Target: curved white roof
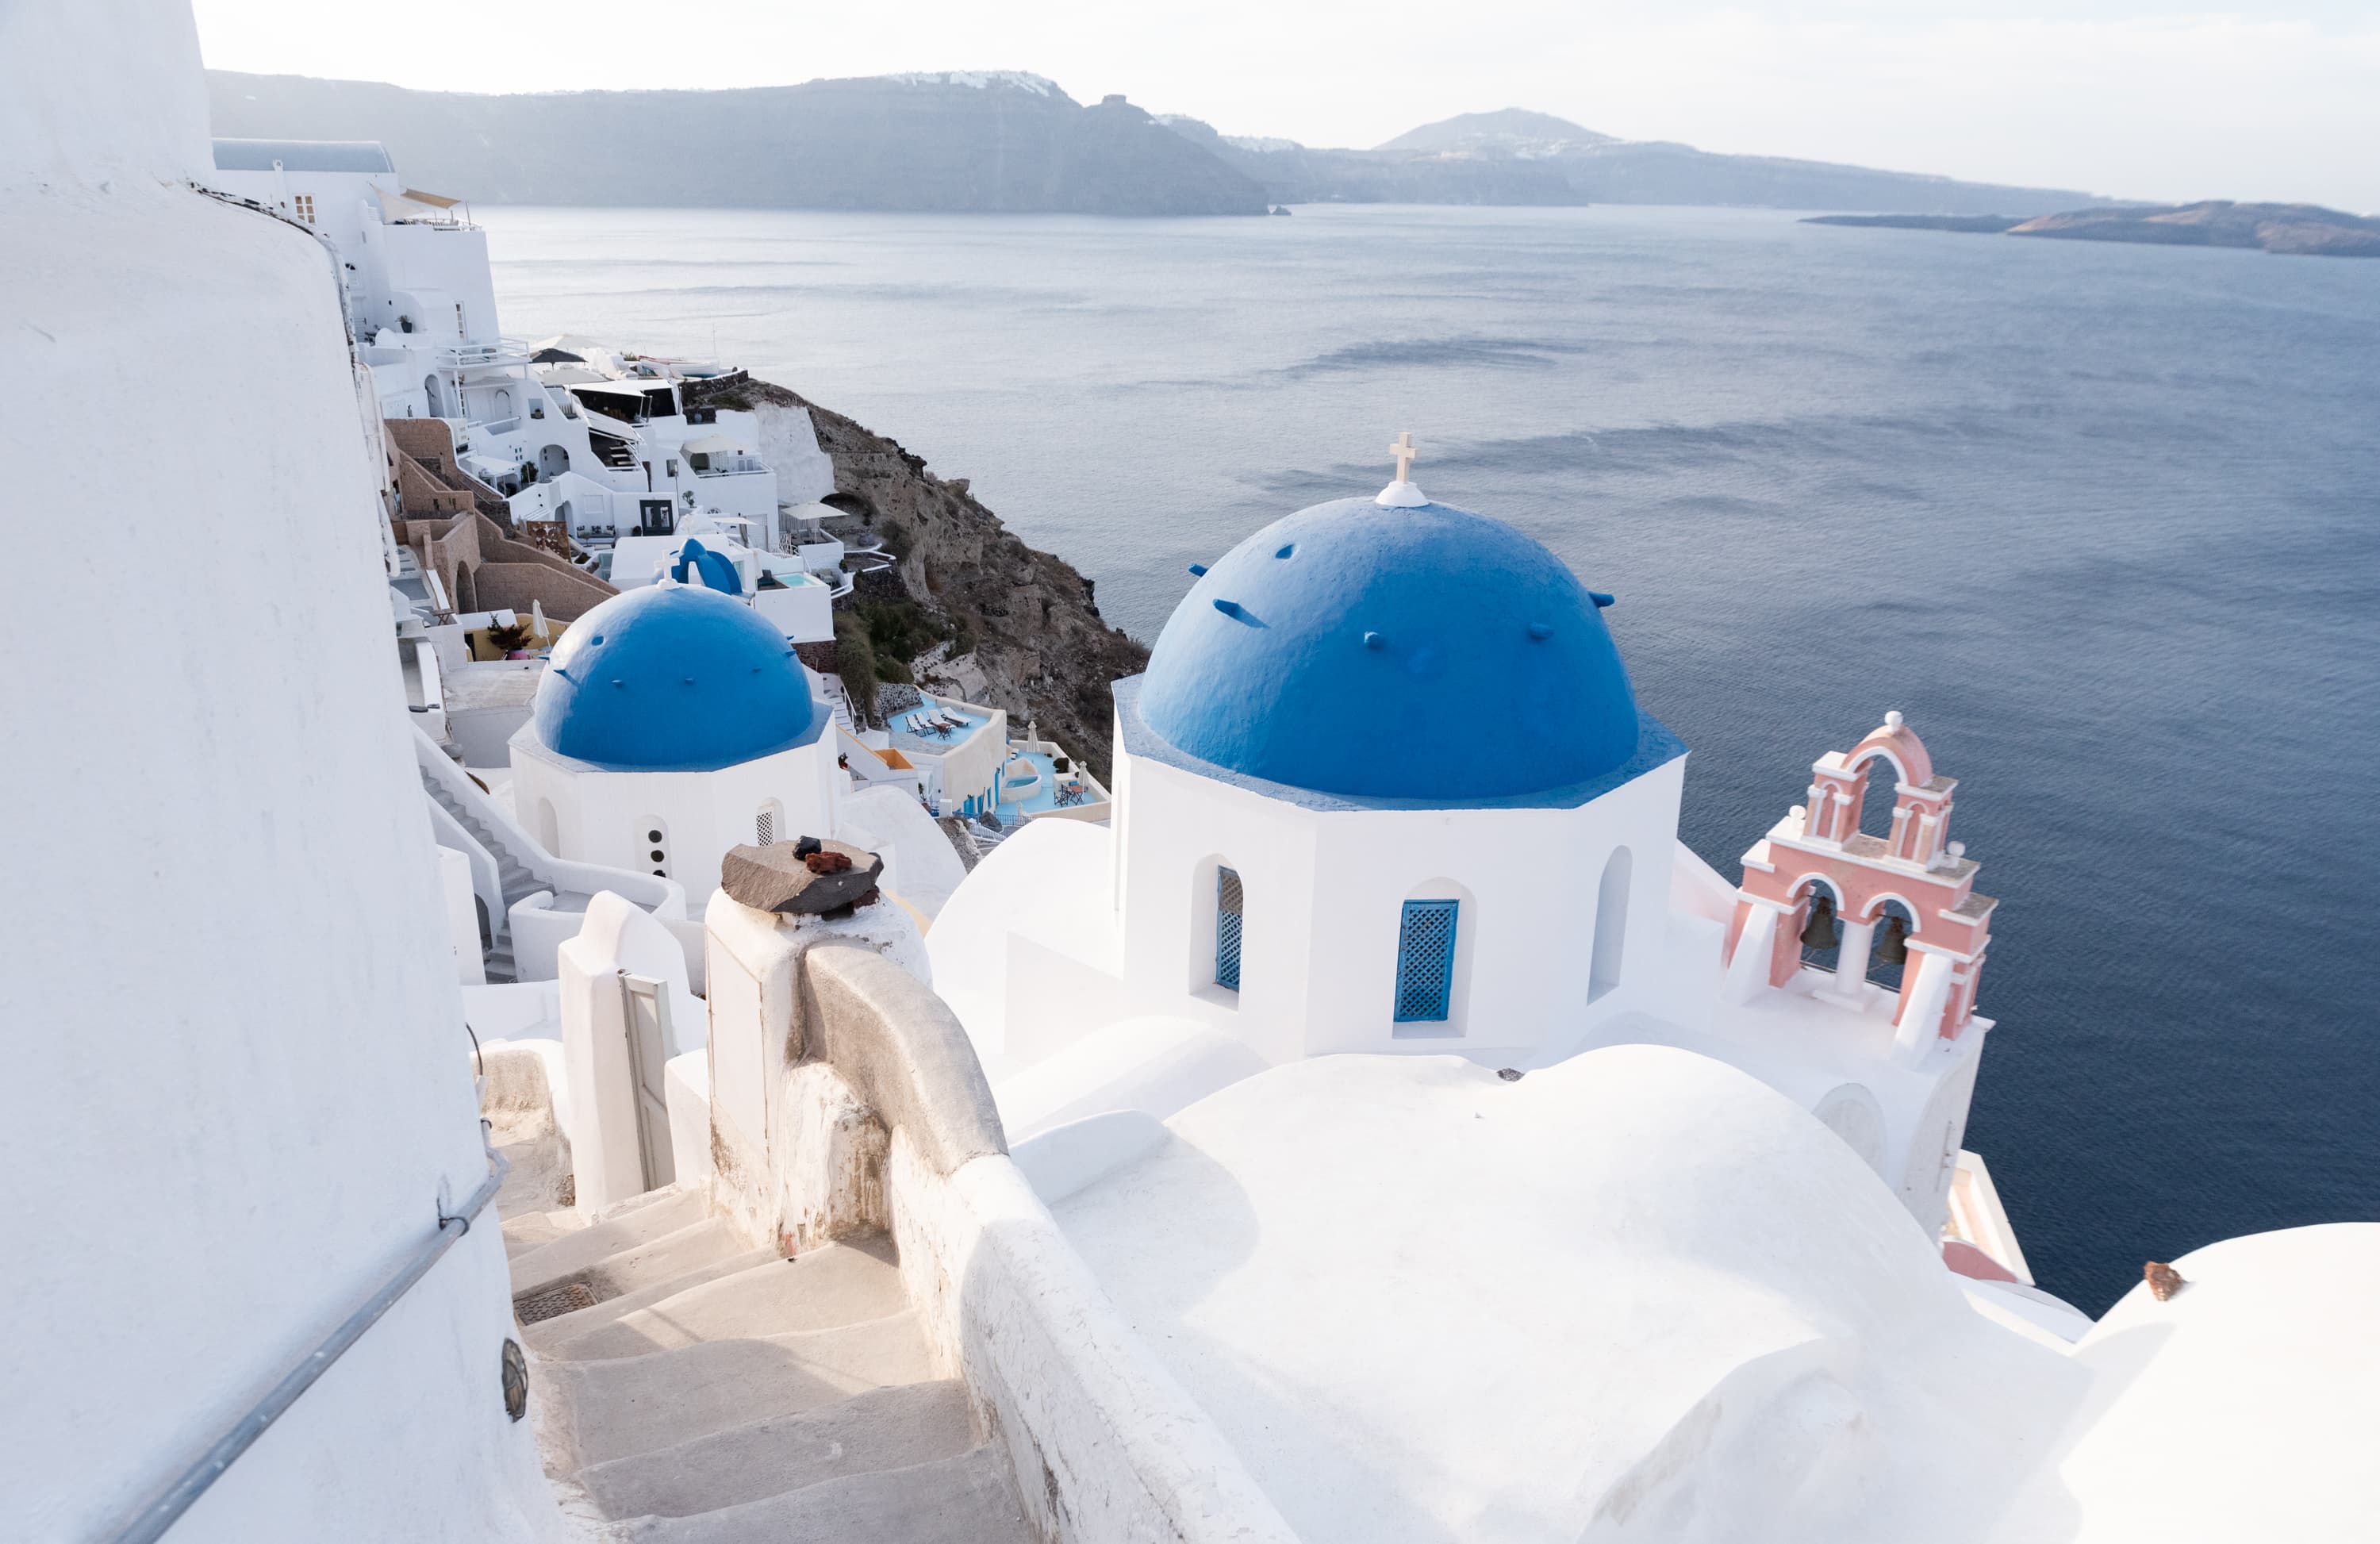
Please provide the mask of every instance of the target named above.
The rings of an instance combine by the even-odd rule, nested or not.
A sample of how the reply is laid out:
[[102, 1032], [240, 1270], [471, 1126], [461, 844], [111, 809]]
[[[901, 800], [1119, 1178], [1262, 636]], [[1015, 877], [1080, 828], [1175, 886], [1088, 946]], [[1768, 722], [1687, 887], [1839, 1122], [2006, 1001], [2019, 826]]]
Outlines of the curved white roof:
[[212, 141], [213, 163], [217, 170], [270, 171], [277, 160], [285, 170], [313, 172], [392, 173], [395, 167], [382, 143], [376, 141], [332, 141], [242, 139], [217, 139]]
[[1633, 1046], [1597, 1051], [1511, 1082], [1456, 1057], [1335, 1056], [1286, 1064], [1221, 1090], [1172, 1118], [1172, 1140], [1063, 1198], [1052, 1210], [1128, 1318], [1224, 1429], [1307, 1544], [1572, 1540], [1602, 1537], [1901, 1541], [1932, 1536], [1942, 1510], [1998, 1512], [2008, 1468], [1941, 1462], [1952, 1451], [1997, 1460], [1998, 1435], [2080, 1380], [2065, 1358], [1975, 1315], [1901, 1204], [1839, 1139], [1800, 1109], [1740, 1071], [1672, 1048]]
[[2347, 1538], [2367, 1524], [2355, 1465], [2380, 1420], [2380, 1345], [2362, 1306], [2380, 1267], [2380, 1225], [2315, 1229], [2217, 1245], [2178, 1262], [2195, 1283], [2169, 1304], [2128, 1299], [2070, 1355], [1977, 1314], [1896, 1197], [1840, 1140], [1798, 1107], [1734, 1068], [1673, 1048], [1628, 1046], [1595, 1051], [1512, 1082], [1455, 1057], [1334, 1056], [1286, 1064], [1224, 1088], [1176, 1114], [1147, 1140], [1105, 1142], [1116, 1163], [1051, 1208], [1132, 1324], [1220, 1425], [1306, 1544], [1555, 1544], [1613, 1539], [1888, 1544], [1950, 1538], [1995, 1544], [2187, 1538]]

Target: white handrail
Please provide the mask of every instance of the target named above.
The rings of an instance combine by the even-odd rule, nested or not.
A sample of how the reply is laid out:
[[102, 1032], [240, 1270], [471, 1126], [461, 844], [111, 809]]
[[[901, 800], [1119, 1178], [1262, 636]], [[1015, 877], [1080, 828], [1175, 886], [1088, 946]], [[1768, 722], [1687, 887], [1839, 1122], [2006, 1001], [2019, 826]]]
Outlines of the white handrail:
[[108, 1536], [108, 1544], [154, 1544], [226, 1472], [229, 1467], [459, 1240], [496, 1195], [510, 1168], [508, 1160], [488, 1148], [489, 1175], [455, 1214], [440, 1213], [436, 1232], [408, 1255], [395, 1272], [202, 1455], [164, 1493], [123, 1527]]
[[486, 825], [517, 862], [555, 893], [591, 894], [609, 889], [656, 916], [681, 918], [687, 916], [684, 886], [666, 878], [560, 858], [551, 853], [496, 804], [416, 724], [416, 756], [422, 768], [453, 797]]

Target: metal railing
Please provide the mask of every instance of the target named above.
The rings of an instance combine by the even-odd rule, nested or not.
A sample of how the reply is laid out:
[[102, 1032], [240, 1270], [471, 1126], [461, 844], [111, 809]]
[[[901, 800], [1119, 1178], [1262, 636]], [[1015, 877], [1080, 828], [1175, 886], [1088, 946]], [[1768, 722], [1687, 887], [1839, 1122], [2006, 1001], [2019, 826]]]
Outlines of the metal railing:
[[348, 1350], [469, 1230], [473, 1222], [493, 1199], [511, 1166], [502, 1155], [488, 1148], [489, 1176], [455, 1214], [441, 1212], [435, 1233], [414, 1249], [390, 1279], [313, 1350], [169, 1488], [127, 1526], [108, 1537], [110, 1544], [153, 1544]]

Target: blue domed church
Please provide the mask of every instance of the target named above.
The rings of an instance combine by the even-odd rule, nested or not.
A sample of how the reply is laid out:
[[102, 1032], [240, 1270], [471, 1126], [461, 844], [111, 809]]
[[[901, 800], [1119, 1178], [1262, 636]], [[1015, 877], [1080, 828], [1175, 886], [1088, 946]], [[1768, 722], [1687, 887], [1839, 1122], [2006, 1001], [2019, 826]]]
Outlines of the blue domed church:
[[1641, 708], [1603, 614], [1613, 604], [1537, 541], [1500, 520], [1429, 500], [1401, 470], [1378, 496], [1331, 501], [1285, 516], [1202, 568], [1158, 638], [1146, 674], [1115, 684], [1115, 808], [1111, 831], [1038, 832], [1038, 877], [1096, 895], [1099, 905], [970, 880], [935, 924], [936, 975], [999, 1078], [1114, 1033], [1178, 1046], [1174, 1063], [1280, 1062], [1336, 1052], [1455, 1052], [1493, 1065], [1528, 1065], [1549, 1039], [1622, 1013], [1662, 955], [1686, 747]]
[[537, 690], [530, 720], [511, 739], [515, 809], [549, 852], [565, 858], [677, 880], [698, 905], [718, 885], [722, 855], [735, 845], [833, 833], [838, 772], [828, 709], [813, 698], [808, 677], [782, 630], [739, 602], [702, 585], [666, 583], [626, 590], [577, 618], [558, 643]]

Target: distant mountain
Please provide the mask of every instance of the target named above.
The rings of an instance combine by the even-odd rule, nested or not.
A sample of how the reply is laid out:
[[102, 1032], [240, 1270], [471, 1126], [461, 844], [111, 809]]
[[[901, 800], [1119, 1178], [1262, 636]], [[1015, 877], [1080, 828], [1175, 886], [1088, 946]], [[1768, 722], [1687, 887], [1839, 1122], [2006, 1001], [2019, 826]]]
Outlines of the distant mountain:
[[1420, 127], [1371, 150], [1314, 149], [1286, 140], [1224, 136], [1195, 118], [1154, 117], [1115, 95], [1086, 107], [1045, 78], [1012, 72], [912, 74], [731, 91], [602, 91], [492, 95], [418, 91], [379, 83], [209, 71], [214, 132], [222, 137], [381, 140], [413, 186], [490, 203], [1068, 213], [1140, 215], [1263, 213], [1267, 204], [1333, 201], [1520, 205], [1704, 204], [2029, 217], [2105, 201], [2081, 191], [1998, 186], [1791, 159], [1705, 153], [1683, 144], [1620, 140], [1551, 115], [1515, 108], [1461, 115]]
[[2047, 213], [2095, 201], [2087, 192], [1962, 182], [1941, 177], [1784, 158], [1707, 153], [1673, 142], [1622, 140], [1546, 114], [1507, 109], [1463, 115], [1423, 126], [1369, 151], [1316, 149], [1283, 140], [1252, 140], [1222, 136], [1198, 120], [1172, 115], [1158, 120], [1257, 182], [1277, 203], [1332, 201], [1571, 205], [1597, 202], [1905, 211], [1959, 214]]
[[1383, 152], [1542, 154], [1560, 147], [1614, 143], [1614, 137], [1597, 133], [1552, 115], [1515, 107], [1492, 112], [1466, 114], [1417, 128], [1374, 148]]
[[1265, 196], [1252, 180], [1115, 95], [1087, 107], [1041, 77], [1004, 72], [962, 72], [815, 81], [798, 86], [727, 91], [602, 91], [500, 95], [419, 91], [370, 82], [209, 71], [213, 131], [218, 137], [381, 140], [411, 185], [486, 203], [1072, 213], [1132, 215], [1264, 214]]
[[2003, 216], [1958, 218], [1914, 214], [1853, 214], [1816, 216], [1804, 223], [1926, 229], [2057, 238], [2253, 249], [2277, 253], [2380, 258], [2380, 220], [2305, 204], [2236, 203], [2226, 201], [2208, 201], [2187, 205], [2157, 207], [2093, 207], [2024, 219]]

